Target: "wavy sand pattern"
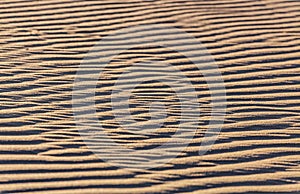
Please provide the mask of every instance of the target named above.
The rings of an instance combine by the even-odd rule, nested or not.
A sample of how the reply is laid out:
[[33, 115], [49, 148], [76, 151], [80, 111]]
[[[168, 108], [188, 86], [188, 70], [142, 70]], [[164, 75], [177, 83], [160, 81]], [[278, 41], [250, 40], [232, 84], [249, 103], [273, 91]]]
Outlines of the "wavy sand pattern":
[[[53, 194], [98, 193], [230, 193], [300, 193], [300, 17], [300, 1], [290, 0], [147, 0], [108, 0], [100, 1], [52, 0], [33, 1], [21, 0], [9, 0], [0, 2], [0, 143], [0, 193], [49, 193]], [[115, 75], [121, 74], [123, 68], [130, 64], [147, 60], [161, 60], [175, 65], [190, 78], [197, 89], [201, 111], [199, 130], [185, 152], [164, 166], [147, 170], [116, 168], [104, 162], [91, 152], [83, 141], [75, 125], [72, 108], [72, 88], [78, 66], [94, 44], [116, 30], [130, 26], [155, 23], [164, 24], [185, 30], [202, 42], [214, 58], [223, 76], [227, 94], [227, 113], [222, 130], [216, 142], [209, 152], [202, 156], [198, 155], [199, 147], [210, 116], [210, 95], [204, 79], [195, 69], [191, 62], [174, 51], [152, 45], [140, 48], [133, 48], [121, 54], [113, 60], [106, 72], [107, 76], [100, 80], [96, 92], [97, 115], [113, 139], [119, 143], [139, 149], [150, 149], [169, 139], [176, 129], [176, 119], [180, 113], [176, 108], [177, 99], [169, 88], [158, 83], [144, 83], [137, 88], [132, 101], [133, 105], [132, 112], [137, 121], [142, 123], [147, 121], [147, 101], [153, 97], [153, 90], [160, 101], [172, 104], [167, 127], [163, 128], [154, 135], [142, 135], [136, 136], [122, 131], [112, 118], [107, 92], [112, 89]]]

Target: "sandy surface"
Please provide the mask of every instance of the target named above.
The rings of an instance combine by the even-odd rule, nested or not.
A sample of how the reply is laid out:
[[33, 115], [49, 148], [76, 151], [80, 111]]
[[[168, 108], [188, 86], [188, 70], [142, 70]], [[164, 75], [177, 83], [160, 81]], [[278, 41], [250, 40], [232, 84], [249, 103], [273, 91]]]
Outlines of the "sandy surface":
[[[53, 194], [98, 193], [242, 193], [300, 193], [300, 11], [300, 1], [290, 0], [157, 0], [87, 1], [65, 0], [45, 0], [39, 1], [9, 0], [0, 2], [0, 164], [0, 192], [5, 193], [49, 193]], [[203, 156], [197, 155], [210, 115], [210, 103], [209, 92], [204, 80], [187, 59], [170, 50], [149, 45], [129, 50], [116, 57], [107, 71], [108, 77], [120, 73], [126, 65], [148, 59], [164, 61], [178, 66], [180, 70], [190, 77], [198, 91], [201, 113], [199, 129], [189, 147], [179, 156], [163, 166], [146, 170], [117, 168], [103, 161], [87, 148], [75, 125], [72, 108], [72, 90], [77, 68], [92, 46], [104, 37], [119, 29], [136, 25], [158, 23], [182, 29], [190, 34], [202, 43], [213, 57], [223, 76], [227, 95], [227, 112], [222, 130], [212, 148]], [[171, 138], [170, 134], [176, 129], [176, 124], [172, 123], [179, 113], [174, 109], [170, 109], [172, 116], [169, 127], [163, 128], [153, 136], [136, 136], [124, 132], [111, 118], [111, 112], [107, 110], [106, 92], [111, 90], [110, 80], [105, 76], [98, 86], [96, 99], [97, 115], [106, 126], [105, 130], [120, 144], [141, 149], [148, 149]], [[161, 88], [156, 85], [147, 83], [138, 87], [134, 103], [138, 106], [133, 111], [137, 121], [143, 123], [147, 117], [146, 107], [148, 98], [138, 97], [149, 88]], [[177, 103], [164, 87], [159, 98]]]

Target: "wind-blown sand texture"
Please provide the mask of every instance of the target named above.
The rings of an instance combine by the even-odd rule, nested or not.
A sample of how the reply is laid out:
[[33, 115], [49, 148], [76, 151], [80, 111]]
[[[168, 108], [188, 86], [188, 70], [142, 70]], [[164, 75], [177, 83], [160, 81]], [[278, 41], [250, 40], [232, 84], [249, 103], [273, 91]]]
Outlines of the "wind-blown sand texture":
[[[53, 194], [126, 193], [300, 193], [300, 19], [300, 1], [290, 0], [141, 0], [101, 0], [97, 1], [55, 0], [29, 1], [25, 0], [3, 0], [0, 4], [0, 137], [0, 192], [5, 193], [49, 193]], [[95, 43], [116, 30], [135, 25], [152, 23], [166, 24], [184, 30], [201, 41], [214, 58], [222, 73], [227, 91], [227, 113], [224, 125], [216, 143], [206, 155], [198, 156], [201, 135], [209, 118], [209, 92], [203, 79], [195, 70], [190, 62], [175, 52], [158, 47], [134, 48], [118, 56], [112, 63], [107, 74], [119, 74], [124, 66], [147, 59], [162, 59], [170, 64], [174, 64], [191, 77], [199, 91], [201, 107], [201, 123], [199, 131], [185, 152], [164, 166], [148, 170], [128, 170], [114, 167], [104, 162], [89, 150], [76, 129], [72, 109], [72, 93], [73, 83], [78, 66]], [[135, 136], [121, 131], [113, 121], [105, 118], [110, 116], [104, 94], [112, 88], [109, 79], [97, 88], [97, 114], [116, 141], [134, 147], [147, 149], [169, 139], [174, 126], [159, 132], [157, 136]], [[133, 112], [136, 118], [143, 122], [146, 118], [143, 104], [147, 99], [139, 98], [133, 102], [139, 105]], [[147, 92], [146, 88], [155, 88], [155, 83], [146, 84], [137, 89], [137, 94]], [[161, 98], [177, 101], [167, 96], [167, 89], [163, 88]], [[174, 118], [179, 113], [172, 109]]]

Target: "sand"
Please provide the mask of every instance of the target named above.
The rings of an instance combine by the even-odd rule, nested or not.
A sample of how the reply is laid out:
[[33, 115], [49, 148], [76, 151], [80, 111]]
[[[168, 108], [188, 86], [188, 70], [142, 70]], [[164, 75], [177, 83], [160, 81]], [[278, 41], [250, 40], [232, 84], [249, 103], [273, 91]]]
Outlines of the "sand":
[[[100, 1], [52, 0], [33, 1], [21, 0], [8, 0], [0, 3], [0, 158], [0, 193], [49, 193], [53, 194], [126, 193], [266, 193], [300, 193], [300, 42], [300, 1], [290, 0], [155, 0], [108, 0]], [[150, 60], [162, 60], [167, 63], [176, 65], [184, 74], [190, 77], [198, 93], [201, 113], [199, 127], [191, 143], [178, 157], [159, 167], [151, 169], [119, 168], [104, 161], [89, 149], [76, 126], [72, 106], [72, 92], [78, 68], [91, 48], [103, 38], [123, 28], [145, 24], [161, 24], [181, 29], [200, 41], [214, 59], [222, 75], [226, 89], [227, 107], [223, 127], [214, 144], [205, 155], [197, 155], [210, 118], [210, 93], [204, 79], [189, 60], [174, 51], [152, 45], [133, 48], [117, 56], [96, 88], [96, 98], [97, 116], [101, 121], [105, 129], [115, 141], [125, 146], [141, 149], [150, 149], [171, 139], [177, 127], [175, 120], [180, 114], [176, 108], [176, 99], [170, 89], [163, 87], [156, 83], [145, 83], [137, 88], [133, 104], [138, 105], [131, 110], [138, 123], [145, 124], [147, 117], [147, 100], [140, 94], [153, 95], [146, 89], [156, 89], [156, 99], [166, 100], [175, 104], [170, 110], [169, 126], [163, 128], [154, 135], [132, 134], [121, 129], [111, 117], [107, 92], [113, 88], [114, 75], [120, 75], [129, 64]], [[192, 49], [193, 45], [186, 47]]]

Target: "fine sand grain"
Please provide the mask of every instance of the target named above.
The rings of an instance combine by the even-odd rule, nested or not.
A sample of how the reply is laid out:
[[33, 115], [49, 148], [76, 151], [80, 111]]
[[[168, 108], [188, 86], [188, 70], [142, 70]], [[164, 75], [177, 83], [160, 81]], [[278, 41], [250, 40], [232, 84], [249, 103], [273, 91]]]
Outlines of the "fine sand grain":
[[[74, 0], [3, 0], [0, 4], [0, 182], [0, 193], [94, 194], [133, 193], [269, 193], [300, 193], [300, 1], [292, 0], [102, 0], [95, 1]], [[180, 114], [176, 108], [170, 109], [169, 126], [161, 129], [154, 135], [133, 135], [122, 130], [111, 117], [107, 92], [113, 88], [114, 76], [120, 74], [129, 64], [151, 60], [162, 60], [175, 65], [192, 80], [198, 93], [201, 112], [199, 129], [189, 146], [180, 155], [163, 166], [146, 170], [117, 168], [103, 161], [87, 148], [76, 127], [72, 109], [72, 90], [77, 68], [88, 52], [99, 40], [117, 30], [131, 26], [154, 23], [166, 25], [182, 29], [201, 42], [213, 57], [223, 76], [227, 95], [227, 111], [223, 127], [216, 142], [205, 155], [198, 156], [199, 147], [210, 117], [210, 94], [204, 78], [194, 67], [192, 63], [177, 52], [153, 45], [130, 49], [114, 58], [109, 67], [97, 86], [96, 99], [97, 115], [103, 124], [105, 129], [116, 142], [136, 149], [149, 149], [169, 140], [176, 129], [176, 118]], [[177, 103], [172, 92], [156, 83], [145, 83], [138, 87], [132, 101], [137, 106], [132, 109], [132, 113], [138, 122], [147, 122], [147, 95], [151, 95], [151, 89], [157, 89], [155, 98], [172, 103]]]

